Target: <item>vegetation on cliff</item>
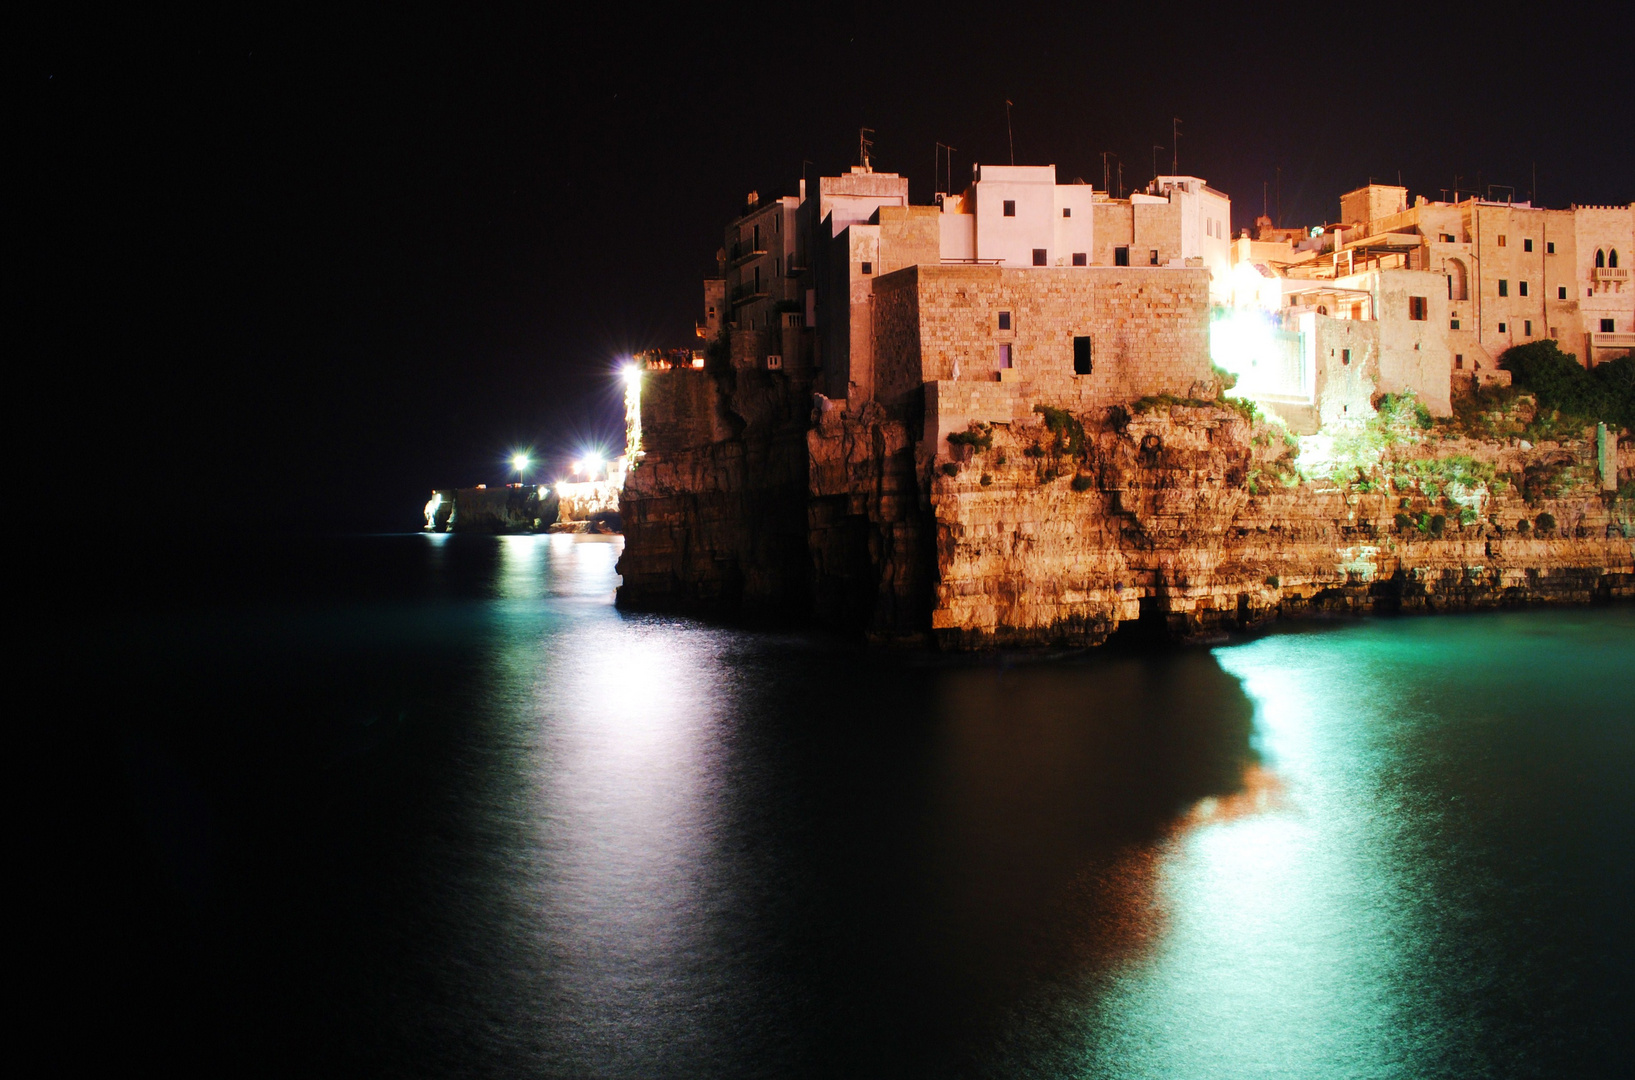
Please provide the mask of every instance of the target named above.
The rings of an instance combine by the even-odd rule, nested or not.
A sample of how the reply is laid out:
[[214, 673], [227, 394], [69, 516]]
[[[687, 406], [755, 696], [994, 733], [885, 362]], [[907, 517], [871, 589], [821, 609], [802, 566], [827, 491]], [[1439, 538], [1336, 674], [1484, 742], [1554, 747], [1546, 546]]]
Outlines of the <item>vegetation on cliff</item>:
[[1609, 427], [1635, 429], [1635, 359], [1627, 354], [1591, 369], [1584, 368], [1575, 357], [1561, 351], [1554, 340], [1544, 340], [1512, 347], [1502, 354], [1499, 361], [1501, 369], [1511, 372], [1514, 390], [1532, 392], [1542, 412], [1553, 411], [1577, 427], [1598, 421], [1607, 423]]

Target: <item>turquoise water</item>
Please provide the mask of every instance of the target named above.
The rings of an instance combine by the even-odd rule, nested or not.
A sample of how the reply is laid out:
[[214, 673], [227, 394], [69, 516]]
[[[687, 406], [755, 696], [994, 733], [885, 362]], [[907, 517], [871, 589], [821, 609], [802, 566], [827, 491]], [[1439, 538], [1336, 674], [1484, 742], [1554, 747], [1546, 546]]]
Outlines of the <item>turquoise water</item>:
[[1635, 955], [1629, 858], [1635, 833], [1635, 612], [1627, 607], [1309, 624], [1217, 649], [971, 658], [880, 650], [809, 634], [756, 633], [614, 610], [616, 542], [568, 537], [401, 537], [273, 545], [219, 562], [192, 603], [129, 607], [102, 627], [99, 694], [123, 704], [122, 810], [132, 838], [118, 923], [126, 1008], [144, 1017], [135, 1048], [290, 1071], [445, 1075], [1311, 1077], [1618, 1075], [1626, 1059]]

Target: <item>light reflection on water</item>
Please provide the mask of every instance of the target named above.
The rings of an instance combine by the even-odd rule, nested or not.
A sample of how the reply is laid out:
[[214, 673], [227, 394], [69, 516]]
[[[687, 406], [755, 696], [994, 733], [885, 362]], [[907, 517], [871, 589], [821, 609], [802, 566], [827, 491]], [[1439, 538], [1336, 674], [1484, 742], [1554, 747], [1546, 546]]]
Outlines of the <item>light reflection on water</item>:
[[[172, 686], [166, 663], [221, 672], [221, 695], [192, 706], [200, 717], [230, 716], [244, 746], [315, 745], [283, 767], [215, 735], [211, 759], [157, 728], [241, 835], [282, 835], [277, 858], [251, 850], [218, 901], [223, 941], [267, 925], [276, 965], [244, 946], [242, 964], [304, 988], [238, 1018], [238, 1029], [290, 1029], [324, 1063], [450, 1075], [928, 1075], [1245, 1076], [1542, 1075], [1569, 1068], [1591, 1073], [1623, 1053], [1632, 953], [1627, 852], [1635, 830], [1635, 749], [1623, 676], [1635, 660], [1635, 620], [1628, 609], [1353, 623], [1217, 648], [1046, 661], [898, 654], [809, 636], [750, 633], [612, 609], [616, 538], [374, 538], [326, 560], [373, 574], [379, 595], [338, 605], [261, 604], [161, 634], [142, 670]], [[323, 711], [388, 686], [401, 730], [349, 714]]]

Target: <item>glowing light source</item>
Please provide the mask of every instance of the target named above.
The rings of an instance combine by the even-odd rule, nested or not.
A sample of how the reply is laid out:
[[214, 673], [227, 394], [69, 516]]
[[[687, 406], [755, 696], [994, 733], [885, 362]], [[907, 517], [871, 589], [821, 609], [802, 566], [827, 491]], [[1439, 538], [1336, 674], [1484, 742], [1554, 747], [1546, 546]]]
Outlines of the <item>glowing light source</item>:
[[520, 453], [513, 456], [511, 460], [512, 467], [519, 473], [527, 469], [530, 463], [530, 459], [528, 455], [524, 453]]

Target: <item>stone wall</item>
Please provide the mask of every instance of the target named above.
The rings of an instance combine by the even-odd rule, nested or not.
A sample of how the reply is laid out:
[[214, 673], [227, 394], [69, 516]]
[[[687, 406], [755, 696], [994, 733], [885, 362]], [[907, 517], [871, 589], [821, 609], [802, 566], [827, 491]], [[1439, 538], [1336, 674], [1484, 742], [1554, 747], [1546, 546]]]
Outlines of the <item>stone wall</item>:
[[[1011, 345], [1012, 376], [1031, 400], [1060, 407], [1087, 408], [1164, 393], [1187, 396], [1212, 382], [1208, 336], [1208, 272], [1200, 269], [1087, 267], [1018, 269], [976, 266], [918, 266], [888, 274], [875, 282], [876, 398], [889, 408], [903, 407], [927, 380], [992, 382], [999, 378], [998, 345]], [[1074, 374], [1074, 337], [1091, 338], [1092, 372], [1087, 375]], [[999, 328], [999, 313], [1010, 313], [1010, 329]]]

